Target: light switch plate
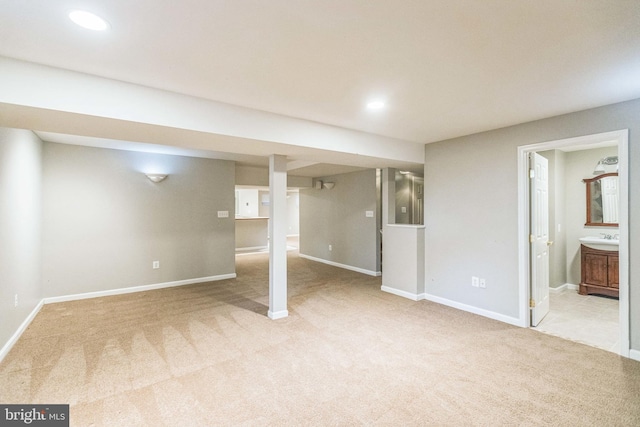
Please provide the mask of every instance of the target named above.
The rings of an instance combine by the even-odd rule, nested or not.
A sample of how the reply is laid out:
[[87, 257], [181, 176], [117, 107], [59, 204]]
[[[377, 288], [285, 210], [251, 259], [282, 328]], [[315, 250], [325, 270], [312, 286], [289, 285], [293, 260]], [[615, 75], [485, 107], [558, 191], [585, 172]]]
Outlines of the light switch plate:
[[374, 211], [371, 211], [369, 210], [365, 212], [365, 216], [370, 218], [374, 217]]
[[229, 216], [229, 212], [227, 211], [219, 211], [217, 212], [218, 218], [228, 218]]

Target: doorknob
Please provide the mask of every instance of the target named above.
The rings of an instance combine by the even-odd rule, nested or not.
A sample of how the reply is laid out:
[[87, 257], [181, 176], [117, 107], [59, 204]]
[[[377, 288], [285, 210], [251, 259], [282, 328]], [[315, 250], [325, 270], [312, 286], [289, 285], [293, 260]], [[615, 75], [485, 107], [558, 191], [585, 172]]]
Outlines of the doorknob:
[[552, 241], [548, 241], [547, 244], [547, 246], [549, 246], [553, 245], [554, 242]]

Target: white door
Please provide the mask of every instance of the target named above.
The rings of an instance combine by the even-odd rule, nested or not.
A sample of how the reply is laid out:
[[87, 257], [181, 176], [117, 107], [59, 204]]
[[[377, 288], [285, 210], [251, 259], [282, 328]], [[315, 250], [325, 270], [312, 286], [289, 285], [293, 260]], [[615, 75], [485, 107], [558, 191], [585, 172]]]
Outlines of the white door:
[[549, 196], [548, 189], [549, 185], [548, 164], [547, 159], [535, 153], [530, 153], [531, 209], [530, 238], [531, 246], [531, 298], [530, 302], [531, 314], [531, 325], [536, 327], [549, 311], [549, 248], [552, 243], [549, 239], [549, 215], [548, 200]]

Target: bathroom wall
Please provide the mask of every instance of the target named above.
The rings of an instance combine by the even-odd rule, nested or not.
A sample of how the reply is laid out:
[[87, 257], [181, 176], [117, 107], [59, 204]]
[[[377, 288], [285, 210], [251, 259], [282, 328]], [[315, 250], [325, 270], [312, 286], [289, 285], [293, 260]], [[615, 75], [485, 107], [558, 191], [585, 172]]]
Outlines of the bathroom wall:
[[[588, 227], [584, 225], [586, 221], [586, 190], [585, 183], [581, 181], [586, 178], [594, 178], [593, 170], [600, 159], [604, 157], [618, 155], [618, 150], [617, 146], [603, 148], [568, 152], [565, 155], [565, 168], [566, 220], [567, 224], [566, 231], [566, 242], [567, 282], [573, 284], [579, 284], [581, 275], [580, 262], [580, 243], [578, 238], [593, 235], [598, 237], [601, 233], [618, 234], [620, 230], [616, 227]], [[615, 167], [611, 166], [605, 172], [615, 172]]]

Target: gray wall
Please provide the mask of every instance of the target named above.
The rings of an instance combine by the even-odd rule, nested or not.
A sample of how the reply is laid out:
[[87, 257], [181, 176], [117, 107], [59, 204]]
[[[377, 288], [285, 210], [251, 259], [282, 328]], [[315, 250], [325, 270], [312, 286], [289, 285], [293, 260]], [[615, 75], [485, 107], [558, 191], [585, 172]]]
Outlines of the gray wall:
[[[41, 233], [42, 143], [32, 131], [0, 128], [0, 348], [6, 343], [38, 304], [42, 297], [41, 286]], [[14, 297], [18, 293], [18, 307], [14, 307]]]
[[[640, 99], [621, 103], [425, 145], [425, 157], [426, 293], [516, 318], [518, 317], [518, 191], [517, 146], [629, 128], [629, 190], [631, 342], [634, 349], [640, 349], [640, 263], [634, 261], [640, 253], [640, 121]], [[470, 276], [486, 277], [487, 288], [480, 294], [470, 292]]]
[[[234, 248], [234, 163], [229, 161], [151, 154], [49, 143], [44, 143], [44, 180], [43, 279], [44, 297], [50, 297], [229, 274], [235, 273]], [[170, 174], [164, 182], [152, 183], [143, 173], [154, 171]], [[218, 210], [229, 210], [229, 218], [217, 218]], [[152, 269], [153, 260], [160, 260], [160, 269]]]
[[[380, 271], [379, 249], [380, 245], [379, 234], [380, 224], [378, 206], [378, 183], [376, 170], [371, 169], [364, 171], [319, 178], [325, 182], [334, 182], [336, 186], [332, 190], [300, 189], [300, 253], [306, 255], [354, 267], [376, 272]], [[367, 218], [364, 213], [369, 210], [374, 212], [374, 218]], [[332, 245], [333, 250], [329, 252], [328, 245]]]

